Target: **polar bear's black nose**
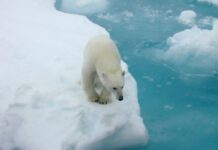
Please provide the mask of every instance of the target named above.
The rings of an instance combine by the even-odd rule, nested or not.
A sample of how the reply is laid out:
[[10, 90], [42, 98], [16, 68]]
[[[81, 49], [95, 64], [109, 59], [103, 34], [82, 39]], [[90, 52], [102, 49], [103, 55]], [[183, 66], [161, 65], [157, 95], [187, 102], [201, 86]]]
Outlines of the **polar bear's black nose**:
[[119, 101], [122, 101], [123, 100], [123, 96], [119, 96]]

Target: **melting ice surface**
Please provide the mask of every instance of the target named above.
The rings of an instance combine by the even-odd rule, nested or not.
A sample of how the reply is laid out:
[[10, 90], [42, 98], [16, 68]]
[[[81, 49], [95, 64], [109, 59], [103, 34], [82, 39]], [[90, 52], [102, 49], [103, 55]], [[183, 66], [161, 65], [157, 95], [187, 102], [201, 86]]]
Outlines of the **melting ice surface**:
[[[65, 9], [64, 5], [57, 5], [57, 8], [67, 12], [80, 13], [88, 16], [94, 22], [104, 27], [116, 41], [121, 52], [123, 59], [128, 63], [130, 71], [137, 80], [139, 101], [143, 119], [147, 126], [150, 136], [150, 141], [148, 147], [138, 147], [134, 149], [141, 150], [147, 149], [150, 150], [191, 150], [195, 149], [202, 150], [209, 149], [214, 150], [218, 149], [218, 68], [218, 1], [216, 0], [133, 0], [107, 0], [107, 7], [93, 13], [93, 11], [89, 13], [88, 6], [93, 9], [92, 4], [86, 3], [86, 12], [83, 11], [82, 6], [80, 10], [74, 7]], [[63, 0], [63, 4], [68, 0]], [[79, 2], [80, 0], [74, 1]]]

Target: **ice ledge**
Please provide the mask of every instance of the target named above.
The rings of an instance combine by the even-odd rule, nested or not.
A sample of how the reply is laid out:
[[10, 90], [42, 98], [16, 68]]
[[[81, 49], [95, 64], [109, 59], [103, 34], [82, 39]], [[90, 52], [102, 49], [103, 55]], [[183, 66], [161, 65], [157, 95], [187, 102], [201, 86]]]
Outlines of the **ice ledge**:
[[[59, 150], [63, 149], [68, 150], [72, 149], [79, 150], [93, 149], [93, 150], [105, 148], [114, 149], [146, 143], [148, 138], [147, 131], [140, 116], [140, 112], [137, 97], [137, 90], [136, 83], [132, 76], [127, 72], [125, 79], [126, 81], [124, 92], [125, 101], [119, 102], [115, 100], [110, 105], [101, 105], [87, 101], [80, 84], [79, 84], [82, 59], [82, 52], [89, 39], [99, 34], [108, 34], [105, 30], [89, 21], [86, 17], [75, 15], [71, 15], [59, 12], [54, 9], [54, 0], [45, 1], [41, 0], [14, 0], [13, 5], [6, 0], [0, 1], [0, 18], [4, 23], [0, 24], [0, 41], [1, 49], [0, 54], [1, 58], [0, 65], [0, 104], [0, 149], [13, 149], [18, 148], [26, 150]], [[127, 70], [127, 66], [123, 63], [123, 68]]]

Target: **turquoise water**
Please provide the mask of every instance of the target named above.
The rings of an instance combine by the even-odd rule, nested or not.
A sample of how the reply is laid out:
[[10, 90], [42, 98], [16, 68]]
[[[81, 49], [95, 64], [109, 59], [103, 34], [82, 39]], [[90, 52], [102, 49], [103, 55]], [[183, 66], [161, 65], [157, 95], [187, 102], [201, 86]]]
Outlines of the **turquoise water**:
[[[195, 67], [191, 70], [185, 69], [186, 65], [181, 69], [167, 62], [162, 61], [156, 58], [153, 53], [156, 51], [165, 51], [168, 47], [166, 42], [168, 37], [188, 27], [178, 23], [176, 19], [180, 12], [188, 9], [193, 10], [198, 14], [197, 19], [199, 20], [207, 16], [212, 16], [218, 18], [218, 8], [210, 4], [200, 3], [195, 0], [119, 0], [110, 0], [109, 7], [103, 12], [96, 13], [87, 15], [89, 19], [105, 28], [110, 33], [111, 37], [115, 40], [123, 58], [127, 62], [130, 71], [138, 83], [138, 96], [141, 110], [141, 114], [144, 122], [147, 126], [150, 136], [150, 140], [147, 146], [142, 146], [128, 149], [143, 150], [191, 150], [195, 149], [202, 150], [218, 150], [218, 73], [214, 73], [206, 74], [202, 71], [195, 72]], [[56, 6], [60, 10], [61, 0], [58, 0]], [[198, 25], [202, 28], [212, 28], [208, 25]]]

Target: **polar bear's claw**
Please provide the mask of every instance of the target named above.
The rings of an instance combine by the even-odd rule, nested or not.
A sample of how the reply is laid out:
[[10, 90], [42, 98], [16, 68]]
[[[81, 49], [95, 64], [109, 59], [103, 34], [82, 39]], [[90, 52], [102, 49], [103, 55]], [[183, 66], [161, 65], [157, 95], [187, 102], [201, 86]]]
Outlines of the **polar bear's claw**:
[[107, 102], [98, 102], [101, 104], [107, 104]]
[[105, 101], [95, 100], [96, 103], [103, 104], [107, 104], [109, 102]]
[[107, 102], [99, 102], [99, 104], [107, 104]]

